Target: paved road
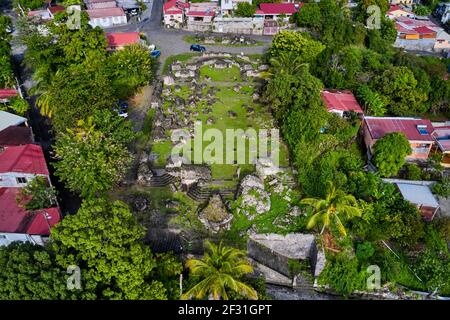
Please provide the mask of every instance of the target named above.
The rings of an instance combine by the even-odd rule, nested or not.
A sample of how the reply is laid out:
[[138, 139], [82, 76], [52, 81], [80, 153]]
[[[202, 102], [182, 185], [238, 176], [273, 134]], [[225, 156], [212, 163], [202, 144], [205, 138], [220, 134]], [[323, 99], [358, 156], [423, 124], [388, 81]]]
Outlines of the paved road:
[[[163, 0], [154, 0], [151, 10], [146, 10], [142, 15], [141, 21], [127, 24], [127, 25], [104, 29], [107, 31], [121, 32], [134, 31], [145, 33], [150, 43], [155, 44], [157, 48], [161, 50], [161, 63], [169, 56], [189, 52], [189, 44], [183, 40], [183, 36], [196, 34], [195, 33], [182, 30], [171, 30], [165, 29], [162, 25]], [[226, 52], [238, 54], [242, 52], [245, 54], [262, 54], [267, 50], [271, 43], [272, 37], [268, 36], [250, 36], [251, 38], [265, 43], [260, 46], [238, 46], [240, 47], [210, 45], [206, 46], [208, 51], [217, 52]]]

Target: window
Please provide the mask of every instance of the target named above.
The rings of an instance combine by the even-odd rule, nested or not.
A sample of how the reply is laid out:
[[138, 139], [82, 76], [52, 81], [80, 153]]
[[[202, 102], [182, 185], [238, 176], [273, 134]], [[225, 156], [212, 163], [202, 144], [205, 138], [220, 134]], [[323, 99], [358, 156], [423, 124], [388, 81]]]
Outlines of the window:
[[417, 129], [421, 136], [422, 135], [428, 135], [427, 126], [425, 125], [417, 125]]
[[17, 183], [21, 184], [25, 184], [27, 183], [27, 179], [24, 177], [17, 177], [16, 179]]

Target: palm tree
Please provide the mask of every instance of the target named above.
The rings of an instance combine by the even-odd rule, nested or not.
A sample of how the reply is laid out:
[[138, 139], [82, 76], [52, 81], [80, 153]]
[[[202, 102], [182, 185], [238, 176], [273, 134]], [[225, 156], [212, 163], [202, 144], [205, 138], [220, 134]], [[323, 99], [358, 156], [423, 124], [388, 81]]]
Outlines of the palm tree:
[[302, 63], [301, 57], [297, 54], [293, 52], [289, 51], [284, 51], [279, 53], [279, 55], [270, 59], [270, 63], [271, 67], [270, 74], [273, 75], [277, 73], [283, 73], [287, 75], [294, 75], [298, 73], [301, 69], [309, 65], [306, 63]]
[[206, 252], [202, 259], [191, 259], [186, 262], [186, 265], [190, 270], [191, 275], [200, 277], [201, 281], [180, 297], [183, 299], [189, 299], [193, 297], [200, 299], [207, 297], [217, 300], [222, 299], [229, 300], [229, 290], [236, 292], [243, 296], [253, 300], [257, 300], [257, 293], [253, 288], [238, 280], [245, 274], [253, 272], [253, 268], [246, 258], [246, 252], [235, 248], [225, 246], [221, 243], [217, 245], [208, 241], [205, 241]]
[[329, 228], [332, 223], [335, 224], [341, 234], [345, 236], [347, 234], [344, 226], [339, 216], [344, 215], [349, 219], [350, 219], [356, 216], [361, 216], [361, 210], [356, 207], [357, 202], [354, 196], [345, 194], [342, 190], [337, 190], [333, 184], [329, 182], [328, 188], [328, 192], [325, 199], [307, 198], [301, 200], [301, 203], [313, 207], [314, 213], [309, 220], [307, 224], [307, 229], [313, 228], [320, 220], [323, 225], [320, 235], [323, 233], [325, 228]]

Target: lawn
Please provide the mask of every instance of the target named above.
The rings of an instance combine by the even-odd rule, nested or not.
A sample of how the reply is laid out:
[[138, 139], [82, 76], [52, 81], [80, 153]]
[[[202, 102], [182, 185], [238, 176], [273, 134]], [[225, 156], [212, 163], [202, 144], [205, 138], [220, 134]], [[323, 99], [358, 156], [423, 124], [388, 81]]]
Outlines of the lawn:
[[206, 75], [210, 77], [212, 81], [219, 82], [240, 82], [241, 80], [239, 67], [235, 66], [230, 67], [232, 68], [216, 69], [209, 66], [203, 66], [200, 70], [200, 80], [204, 80]]

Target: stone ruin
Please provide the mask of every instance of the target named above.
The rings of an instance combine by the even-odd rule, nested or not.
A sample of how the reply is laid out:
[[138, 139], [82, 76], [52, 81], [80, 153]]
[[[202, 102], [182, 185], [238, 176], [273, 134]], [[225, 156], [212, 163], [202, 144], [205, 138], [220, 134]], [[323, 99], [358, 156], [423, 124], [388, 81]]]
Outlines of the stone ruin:
[[275, 278], [276, 279], [283, 279], [287, 278], [292, 279], [292, 284], [297, 283], [297, 275], [293, 275], [289, 266], [291, 260], [301, 262], [308, 262], [311, 268], [311, 274], [317, 278], [324, 268], [326, 261], [324, 251], [318, 248], [314, 234], [291, 233], [286, 235], [272, 234], [255, 234], [250, 236], [247, 244], [248, 256], [258, 264], [265, 267], [257, 269], [264, 270], [267, 279]]
[[201, 211], [199, 215], [199, 219], [207, 229], [215, 233], [220, 231], [229, 230], [231, 225], [231, 221], [234, 216], [230, 213], [229, 213], [221, 198], [220, 194], [215, 194], [211, 196], [206, 207]]

